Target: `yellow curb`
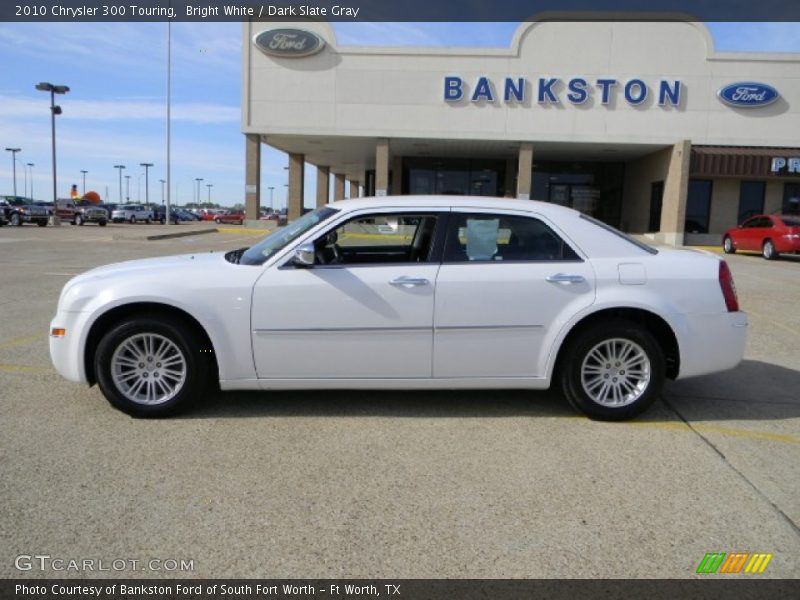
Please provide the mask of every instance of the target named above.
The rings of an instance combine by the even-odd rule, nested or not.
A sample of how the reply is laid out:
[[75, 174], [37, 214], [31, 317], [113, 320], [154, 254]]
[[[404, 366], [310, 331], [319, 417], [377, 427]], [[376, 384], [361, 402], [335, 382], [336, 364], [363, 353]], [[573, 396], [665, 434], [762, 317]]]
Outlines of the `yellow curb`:
[[779, 434], [741, 429], [691, 423], [691, 428], [683, 423], [674, 422], [666, 423], [644, 422], [631, 422], [623, 425], [654, 428], [658, 429], [689, 432], [693, 429], [698, 432], [703, 433], [717, 433], [722, 435], [777, 442], [800, 445], [800, 438], [786, 434]]
[[239, 228], [230, 228], [218, 227], [217, 231], [221, 233], [232, 233], [237, 234], [256, 235], [260, 235], [264, 236], [275, 230], [273, 229], [269, 229], [247, 228], [243, 227]]

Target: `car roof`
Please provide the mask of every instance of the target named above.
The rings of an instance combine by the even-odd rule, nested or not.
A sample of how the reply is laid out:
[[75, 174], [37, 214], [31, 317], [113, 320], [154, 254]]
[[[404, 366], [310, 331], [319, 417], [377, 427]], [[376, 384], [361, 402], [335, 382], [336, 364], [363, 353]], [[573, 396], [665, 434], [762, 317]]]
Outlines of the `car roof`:
[[448, 207], [453, 208], [521, 210], [534, 212], [558, 218], [568, 216], [573, 217], [579, 214], [576, 210], [548, 202], [483, 196], [422, 195], [404, 195], [398, 196], [368, 197], [335, 201], [329, 205], [334, 208], [346, 210], [355, 210], [365, 208], [385, 208], [392, 207], [403, 208], [407, 206], [416, 208], [423, 207], [437, 208]]

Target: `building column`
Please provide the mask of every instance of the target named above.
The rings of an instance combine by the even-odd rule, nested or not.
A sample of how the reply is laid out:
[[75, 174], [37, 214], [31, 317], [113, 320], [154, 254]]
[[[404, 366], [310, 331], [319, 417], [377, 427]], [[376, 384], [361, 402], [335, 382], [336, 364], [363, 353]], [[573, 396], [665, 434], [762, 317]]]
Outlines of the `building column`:
[[390, 191], [391, 195], [402, 195], [402, 177], [403, 161], [402, 156], [394, 156], [391, 160], [392, 167], [391, 170], [391, 184]]
[[288, 212], [287, 217], [290, 222], [302, 216], [304, 193], [304, 169], [305, 163], [303, 154], [299, 154], [289, 153], [289, 173], [288, 196], [287, 202], [288, 208]]
[[513, 198], [514, 197], [515, 183], [516, 178], [515, 163], [516, 162], [512, 157], [506, 160], [505, 178], [504, 180], [505, 196]]
[[375, 191], [375, 196], [378, 197], [388, 195], [389, 183], [389, 140], [384, 138], [377, 141], [376, 148]]
[[691, 149], [691, 142], [687, 139], [673, 145], [664, 183], [659, 241], [674, 246], [682, 245], [684, 241], [684, 233]]
[[356, 198], [360, 197], [359, 188], [359, 181], [351, 179], [350, 182], [350, 189], [349, 198]]
[[261, 145], [260, 136], [256, 134], [245, 134], [246, 142], [245, 156], [246, 160], [245, 203], [245, 216], [247, 220], [258, 220], [260, 216], [260, 197]]
[[345, 173], [338, 173], [334, 175], [334, 201], [343, 200], [345, 197]]
[[517, 183], [516, 197], [519, 199], [530, 199], [532, 162], [533, 156], [533, 144], [529, 142], [524, 142], [520, 144], [518, 160]]
[[329, 167], [317, 166], [317, 173], [316, 198], [316, 206], [320, 207], [328, 203], [329, 193], [329, 178], [330, 172]]

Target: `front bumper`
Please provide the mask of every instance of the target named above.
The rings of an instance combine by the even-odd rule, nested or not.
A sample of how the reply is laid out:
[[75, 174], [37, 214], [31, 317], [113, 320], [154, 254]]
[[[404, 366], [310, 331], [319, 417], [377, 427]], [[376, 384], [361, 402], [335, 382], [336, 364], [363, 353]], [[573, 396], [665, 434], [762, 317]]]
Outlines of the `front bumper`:
[[49, 346], [51, 360], [57, 372], [69, 381], [80, 383], [89, 383], [85, 373], [84, 356], [85, 339], [82, 339], [81, 332], [85, 332], [85, 322], [89, 313], [59, 311], [51, 322], [49, 334], [56, 328], [61, 328], [66, 330], [64, 337], [56, 337], [49, 335]]

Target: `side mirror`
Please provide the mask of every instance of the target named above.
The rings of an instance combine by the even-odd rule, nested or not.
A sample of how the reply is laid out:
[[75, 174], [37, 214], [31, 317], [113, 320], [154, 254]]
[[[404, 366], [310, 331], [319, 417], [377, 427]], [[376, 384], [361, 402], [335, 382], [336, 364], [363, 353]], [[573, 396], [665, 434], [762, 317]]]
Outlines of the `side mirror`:
[[315, 249], [313, 243], [307, 243], [299, 246], [295, 249], [293, 264], [298, 267], [310, 267], [314, 265], [315, 261]]

